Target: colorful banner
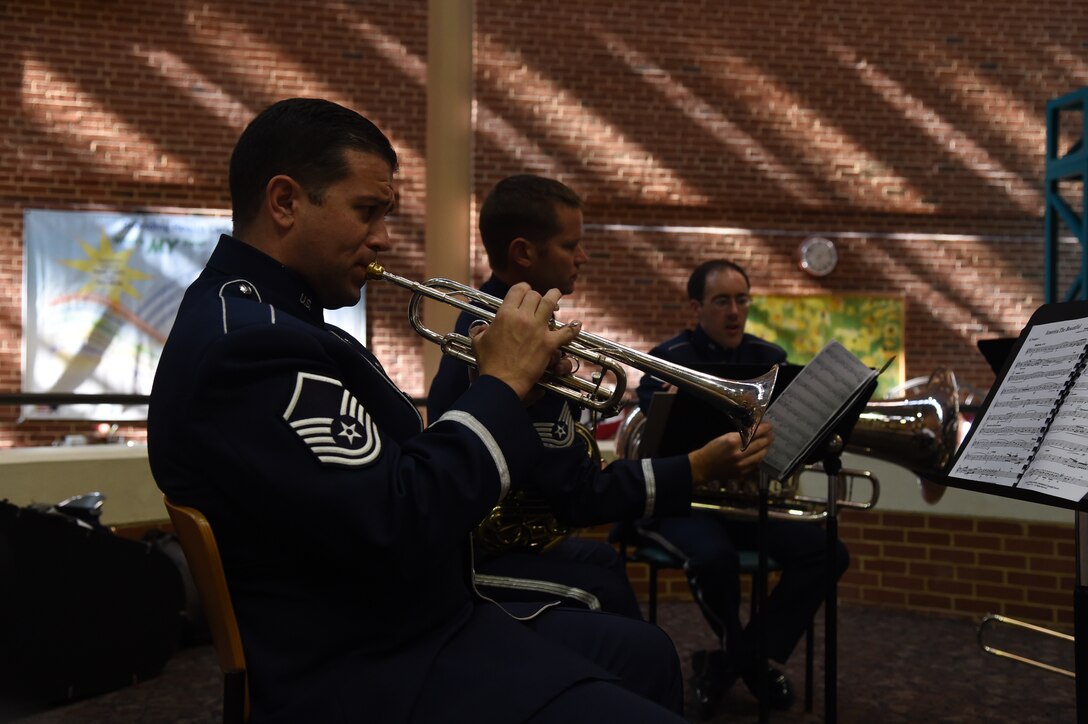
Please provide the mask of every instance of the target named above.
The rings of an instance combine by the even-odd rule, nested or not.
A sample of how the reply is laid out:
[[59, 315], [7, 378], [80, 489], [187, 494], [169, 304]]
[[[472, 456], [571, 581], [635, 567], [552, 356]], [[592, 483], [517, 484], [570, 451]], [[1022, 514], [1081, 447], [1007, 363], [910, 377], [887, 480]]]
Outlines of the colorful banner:
[[895, 361], [880, 377], [873, 399], [881, 399], [890, 390], [904, 381], [905, 367], [904, 342], [904, 306], [902, 298], [890, 296], [834, 295], [800, 296], [770, 295], [754, 297], [745, 331], [774, 342], [787, 350], [789, 362], [803, 364], [811, 360], [831, 338], [838, 341], [871, 368], [880, 368], [894, 355]]
[[[231, 232], [231, 221], [227, 216], [146, 214], [28, 210], [24, 217], [23, 392], [52, 392], [149, 394], [157, 362], [185, 289], [203, 268], [220, 234]], [[36, 406], [23, 411], [29, 417], [129, 420], [146, 418], [146, 406], [81, 405], [52, 408]], [[328, 320], [365, 339], [365, 303], [325, 315]]]

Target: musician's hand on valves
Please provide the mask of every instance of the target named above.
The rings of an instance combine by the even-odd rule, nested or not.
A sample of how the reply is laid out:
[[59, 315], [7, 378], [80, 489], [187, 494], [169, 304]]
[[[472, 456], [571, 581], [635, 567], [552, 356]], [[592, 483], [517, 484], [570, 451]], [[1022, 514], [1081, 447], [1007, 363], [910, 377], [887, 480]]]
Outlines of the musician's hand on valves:
[[693, 482], [697, 485], [704, 484], [713, 480], [723, 480], [740, 478], [751, 472], [766, 455], [773, 439], [773, 431], [770, 423], [763, 422], [758, 427], [748, 446], [742, 450], [739, 433], [727, 433], [711, 441], [701, 448], [689, 453]]
[[562, 361], [559, 349], [572, 341], [580, 330], [580, 322], [574, 322], [553, 330], [549, 324], [561, 295], [558, 290], [552, 289], [542, 296], [523, 282], [511, 287], [491, 324], [484, 330], [473, 330], [473, 345], [480, 374], [496, 376], [508, 384], [524, 400], [546, 369], [561, 369]]

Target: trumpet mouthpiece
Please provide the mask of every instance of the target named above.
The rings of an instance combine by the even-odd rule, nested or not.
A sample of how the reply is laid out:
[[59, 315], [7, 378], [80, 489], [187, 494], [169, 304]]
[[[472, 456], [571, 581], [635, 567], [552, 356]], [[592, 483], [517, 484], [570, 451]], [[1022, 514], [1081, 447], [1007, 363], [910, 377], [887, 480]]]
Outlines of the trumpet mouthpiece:
[[370, 262], [367, 267], [367, 274], [368, 278], [381, 279], [385, 273], [384, 267], [376, 261]]

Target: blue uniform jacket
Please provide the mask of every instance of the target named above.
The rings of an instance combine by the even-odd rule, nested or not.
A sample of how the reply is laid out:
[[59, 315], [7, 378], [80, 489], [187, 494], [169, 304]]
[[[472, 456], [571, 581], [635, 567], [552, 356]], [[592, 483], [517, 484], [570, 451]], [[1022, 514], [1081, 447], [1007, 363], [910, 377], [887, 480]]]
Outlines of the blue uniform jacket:
[[[528, 479], [544, 448], [515, 392], [496, 378], [483, 377], [425, 431], [413, 403], [391, 382], [376, 359], [348, 334], [326, 324], [303, 279], [252, 247], [224, 235], [201, 275], [187, 290], [156, 372], [148, 420], [150, 463], [158, 485], [172, 500], [204, 511], [218, 539], [250, 671], [253, 721], [519, 721], [575, 681], [609, 676], [591, 664], [542, 640], [495, 606], [479, 601], [472, 589], [468, 532], [513, 486]], [[426, 687], [431, 667], [443, 650], [465, 666], [443, 671], [448, 693]], [[580, 497], [597, 501], [602, 493], [564, 480], [571, 506]], [[421, 711], [420, 699], [457, 703], [438, 711]], [[641, 507], [645, 501], [626, 501], [627, 509]]]
[[[713, 341], [699, 325], [693, 330], [685, 330], [675, 337], [651, 349], [650, 354], [680, 365], [689, 366], [705, 363], [748, 364], [770, 364], [785, 363], [787, 356], [786, 351], [777, 345], [745, 332], [738, 347], [730, 349], [722, 347]], [[644, 413], [648, 411], [653, 394], [665, 388], [665, 384], [650, 374], [645, 374], [641, 379], [637, 392], [640, 407]]]

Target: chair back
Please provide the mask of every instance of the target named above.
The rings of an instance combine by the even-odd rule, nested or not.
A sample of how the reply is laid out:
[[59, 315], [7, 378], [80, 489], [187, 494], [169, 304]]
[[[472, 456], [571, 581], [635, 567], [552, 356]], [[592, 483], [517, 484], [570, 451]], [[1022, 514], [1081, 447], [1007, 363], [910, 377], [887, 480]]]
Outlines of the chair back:
[[[219, 664], [225, 678], [225, 694], [224, 711], [238, 707], [232, 700], [232, 681], [245, 680], [246, 667], [243, 647], [215, 536], [207, 519], [199, 510], [176, 504], [164, 497], [164, 502], [190, 568], [211, 633]], [[248, 720], [249, 697], [247, 681], [242, 690], [241, 721]]]

